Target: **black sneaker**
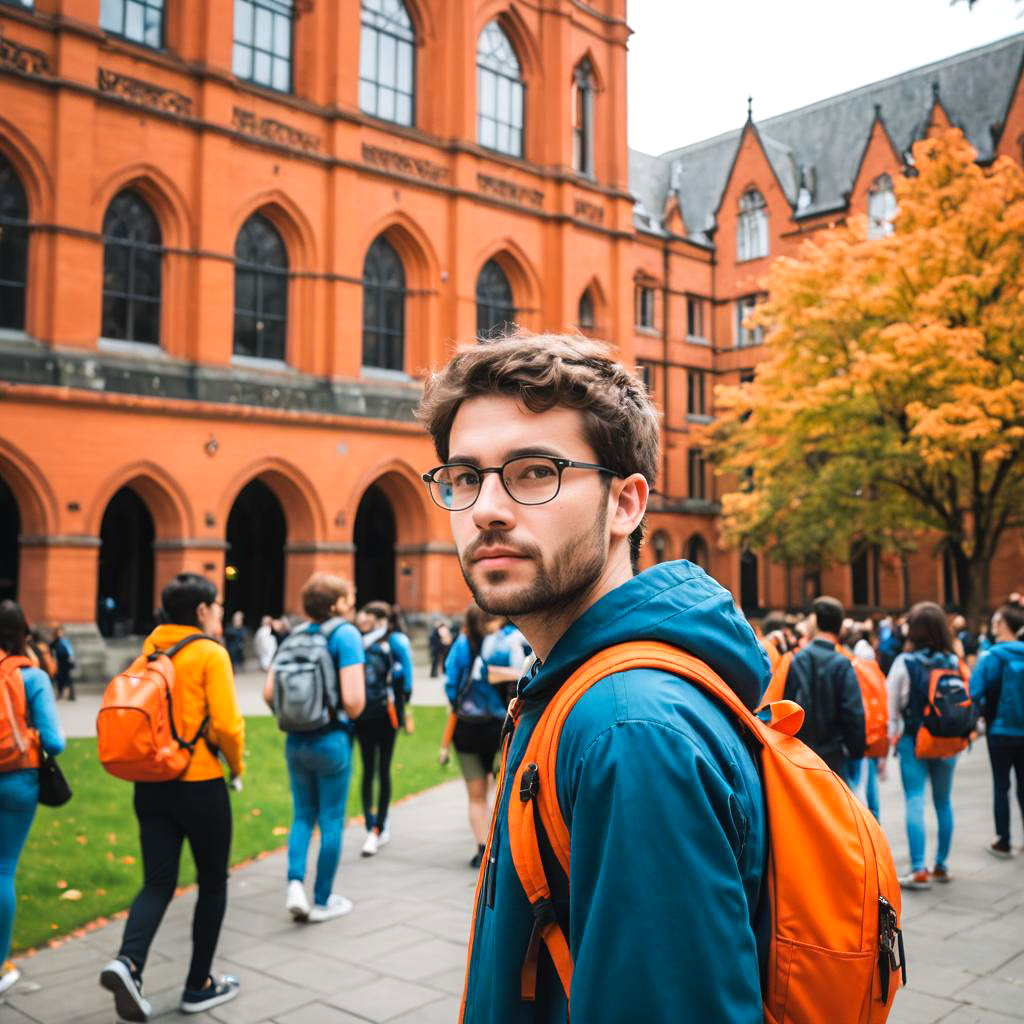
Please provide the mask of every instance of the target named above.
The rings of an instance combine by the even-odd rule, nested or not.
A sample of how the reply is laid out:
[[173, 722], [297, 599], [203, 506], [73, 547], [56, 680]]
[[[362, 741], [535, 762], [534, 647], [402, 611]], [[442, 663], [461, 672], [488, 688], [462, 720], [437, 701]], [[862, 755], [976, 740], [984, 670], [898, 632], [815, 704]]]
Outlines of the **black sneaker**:
[[140, 976], [127, 957], [118, 956], [104, 967], [100, 975], [100, 985], [113, 994], [117, 1015], [124, 1020], [131, 1022], [144, 1022], [148, 1020], [152, 1010], [151, 1004], [142, 997], [142, 982]]
[[469, 866], [474, 869], [479, 869], [482, 863], [486, 848], [486, 844], [479, 844], [477, 853], [476, 853], [469, 863]]
[[235, 998], [239, 995], [240, 983], [237, 978], [225, 975], [218, 980], [210, 976], [210, 985], [199, 991], [185, 988], [179, 1010], [183, 1013], [197, 1013], [205, 1011]]
[[1009, 841], [996, 837], [987, 848], [988, 852], [994, 856], [999, 858], [1008, 859], [1014, 855]]

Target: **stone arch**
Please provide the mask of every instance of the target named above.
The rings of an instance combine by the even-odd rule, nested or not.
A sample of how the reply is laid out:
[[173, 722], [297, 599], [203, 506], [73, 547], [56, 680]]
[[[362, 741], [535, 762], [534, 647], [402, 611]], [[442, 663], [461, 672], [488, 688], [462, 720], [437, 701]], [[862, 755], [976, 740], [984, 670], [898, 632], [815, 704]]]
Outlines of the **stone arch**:
[[58, 532], [59, 513], [57, 499], [46, 478], [32, 460], [0, 437], [0, 475], [13, 493], [19, 509], [22, 534], [27, 537], [50, 536]]
[[506, 275], [510, 283], [517, 312], [521, 317], [521, 325], [534, 329], [540, 312], [541, 280], [535, 268], [520, 246], [511, 237], [494, 242], [477, 256], [473, 281], [474, 302], [477, 276], [486, 262], [493, 259]]
[[585, 47], [576, 56], [571, 65], [570, 82], [576, 70], [584, 60], [588, 60], [593, 75], [596, 92], [604, 92], [606, 88], [606, 78], [601, 69], [601, 64], [591, 47]]
[[356, 512], [363, 495], [370, 486], [376, 485], [384, 492], [391, 502], [395, 512], [398, 543], [404, 545], [426, 543], [428, 536], [429, 499], [419, 474], [406, 463], [398, 459], [392, 459], [377, 464], [363, 474], [353, 489], [345, 522], [354, 525]]
[[574, 322], [579, 329], [583, 330], [583, 325], [578, 322], [579, 318], [578, 313], [580, 303], [585, 295], [589, 293], [593, 308], [594, 324], [590, 329], [592, 334], [598, 334], [607, 329], [607, 322], [608, 307], [606, 294], [598, 278], [595, 274], [580, 288], [576, 297], [576, 307], [573, 311]]
[[96, 493], [87, 514], [87, 529], [92, 536], [98, 535], [105, 511], [113, 496], [125, 486], [135, 491], [147, 507], [152, 517], [156, 539], [160, 541], [175, 540], [195, 536], [195, 523], [191, 507], [185, 491], [161, 466], [149, 461], [140, 461], [122, 468], [107, 478]]
[[298, 204], [280, 189], [271, 189], [250, 198], [241, 206], [237, 208], [231, 219], [232, 230], [230, 241], [230, 251], [233, 257], [235, 241], [241, 229], [250, 216], [257, 214], [264, 216], [280, 234], [288, 254], [288, 268], [290, 274], [309, 270], [317, 266], [316, 235], [310, 222]]
[[409, 290], [432, 290], [438, 281], [439, 264], [436, 252], [426, 233], [415, 220], [403, 211], [393, 211], [381, 217], [365, 230], [358, 253], [361, 273], [362, 260], [372, 243], [382, 235], [395, 249], [402, 261]]
[[25, 191], [29, 208], [29, 218], [31, 222], [47, 221], [52, 218], [53, 184], [45, 162], [33, 144], [12, 122], [0, 117], [0, 151], [9, 161], [14, 168]]
[[187, 201], [174, 181], [162, 169], [150, 164], [141, 164], [121, 169], [107, 178], [94, 193], [93, 208], [100, 221], [97, 230], [102, 230], [103, 219], [112, 199], [125, 189], [135, 190], [148, 205], [159, 223], [162, 236], [162, 243], [165, 248], [193, 248], [195, 240], [195, 229]]
[[475, 54], [477, 41], [484, 28], [489, 22], [496, 20], [509, 39], [519, 61], [524, 82], [529, 86], [534, 78], [542, 72], [541, 50], [537, 41], [517, 8], [509, 5], [508, 0], [492, 0], [479, 8], [474, 27], [473, 45]]
[[326, 535], [326, 517], [315, 487], [308, 477], [294, 465], [282, 459], [270, 457], [251, 464], [233, 477], [223, 493], [217, 507], [217, 525], [223, 529], [236, 498], [247, 484], [256, 479], [267, 485], [281, 503], [286, 518], [289, 543], [320, 543]]
[[426, 0], [402, 0], [411, 21], [416, 38], [416, 43], [418, 47], [434, 41], [437, 35], [435, 21], [431, 3]]

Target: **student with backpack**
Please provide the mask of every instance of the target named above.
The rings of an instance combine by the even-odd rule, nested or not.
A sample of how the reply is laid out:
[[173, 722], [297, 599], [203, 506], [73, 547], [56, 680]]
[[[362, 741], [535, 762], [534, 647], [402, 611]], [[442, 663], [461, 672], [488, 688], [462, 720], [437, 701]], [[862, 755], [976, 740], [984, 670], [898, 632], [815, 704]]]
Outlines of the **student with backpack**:
[[[293, 820], [289, 835], [286, 910], [295, 920], [320, 923], [352, 912], [353, 902], [332, 890], [340, 859], [352, 761], [352, 723], [364, 706], [363, 650], [358, 632], [349, 620], [354, 602], [353, 589], [346, 580], [323, 571], [312, 575], [301, 591], [302, 608], [310, 622], [299, 626], [279, 645], [265, 680], [263, 697], [274, 713], [279, 727], [287, 733], [285, 754], [293, 800]], [[313, 827], [319, 824], [320, 840], [312, 907], [306, 894], [304, 882]]]
[[[356, 617], [366, 661], [366, 706], [354, 725], [362, 762], [361, 795], [367, 834], [360, 854], [365, 857], [373, 856], [390, 841], [388, 818], [392, 786], [390, 767], [399, 728], [408, 727], [406, 702], [411, 695], [412, 677], [411, 646], [403, 633], [392, 630], [393, 610], [385, 601], [374, 601], [364, 606]], [[373, 795], [376, 782], [378, 794], [376, 802]]]
[[871, 816], [811, 751], [792, 737], [803, 715], [791, 704], [773, 705], [763, 721], [751, 713], [770, 677], [768, 659], [728, 592], [691, 562], [665, 562], [637, 574], [648, 494], [660, 461], [658, 416], [642, 383], [599, 343], [578, 337], [520, 334], [464, 348], [427, 380], [419, 412], [442, 463], [423, 475], [433, 502], [448, 513], [464, 577], [481, 609], [514, 620], [538, 658], [517, 685], [503, 737], [501, 782], [477, 887], [460, 1021], [466, 1024], [523, 1024], [534, 1021], [614, 1022], [747, 1024], [764, 1019], [836, 1024], [885, 1020], [899, 981], [899, 889], [884, 837]]
[[[445, 663], [446, 693], [455, 718], [455, 725], [450, 737], [467, 790], [469, 825], [477, 846], [469, 867], [480, 868], [485, 846], [489, 796], [493, 789], [496, 771], [495, 764], [501, 741], [501, 728], [506, 716], [507, 700], [504, 694], [505, 686], [518, 680], [520, 672], [511, 670], [508, 653], [502, 650], [502, 618], [487, 613], [473, 602], [467, 609], [464, 628], [453, 644]], [[447, 744], [443, 742], [441, 760], [446, 764], [448, 756]], [[520, 645], [519, 667], [524, 659]]]
[[[187, 839], [196, 865], [198, 892], [192, 927], [192, 953], [180, 1006], [183, 1013], [198, 1013], [236, 998], [240, 983], [231, 976], [214, 977], [210, 972], [226, 907], [232, 814], [220, 758], [225, 760], [237, 789], [244, 770], [244, 720], [240, 714], [229, 655], [221, 643], [223, 608], [216, 586], [200, 574], [180, 573], [164, 587], [161, 598], [164, 622], [151, 632], [137, 661], [108, 685], [97, 719], [98, 751], [105, 768], [116, 776], [134, 781], [133, 808], [138, 819], [144, 882], [129, 911], [118, 955], [102, 970], [99, 983], [113, 994], [117, 1013], [126, 1021], [147, 1021], [152, 1008], [142, 994], [144, 969], [153, 939], [177, 886], [181, 848]], [[150, 725], [168, 732], [168, 742], [132, 760], [150, 734]], [[169, 721], [161, 717], [170, 705]]]
[[40, 750], [54, 757], [64, 749], [64, 738], [58, 720], [52, 685], [45, 672], [32, 665], [27, 655], [28, 625], [21, 607], [11, 599], [0, 602], [0, 994], [7, 992], [19, 979], [20, 971], [7, 960], [16, 908], [15, 879], [16, 869], [39, 803], [39, 780]]
[[[910, 870], [900, 878], [901, 887], [911, 890], [930, 889], [932, 882], [948, 883], [951, 877], [948, 866], [954, 823], [951, 795], [957, 752], [966, 748], [975, 721], [967, 689], [965, 669], [955, 652], [954, 640], [943, 609], [933, 602], [920, 602], [911, 608], [907, 622], [909, 651], [896, 657], [886, 679], [890, 738], [894, 742], [906, 803], [906, 826], [910, 856]], [[938, 824], [938, 844], [933, 867], [929, 870], [926, 860], [924, 811], [926, 786], [930, 785]], [[934, 722], [945, 717], [959, 734], [946, 737], [933, 735]], [[944, 703], [949, 714], [943, 716], [937, 713]]]
[[971, 678], [970, 693], [986, 723], [986, 738], [993, 780], [993, 806], [996, 835], [987, 848], [994, 856], [1008, 858], [1012, 856], [1009, 793], [1011, 772], [1015, 775], [1017, 799], [1024, 822], [1024, 608], [1006, 603], [994, 612], [991, 619], [991, 634], [995, 644], [980, 658]]

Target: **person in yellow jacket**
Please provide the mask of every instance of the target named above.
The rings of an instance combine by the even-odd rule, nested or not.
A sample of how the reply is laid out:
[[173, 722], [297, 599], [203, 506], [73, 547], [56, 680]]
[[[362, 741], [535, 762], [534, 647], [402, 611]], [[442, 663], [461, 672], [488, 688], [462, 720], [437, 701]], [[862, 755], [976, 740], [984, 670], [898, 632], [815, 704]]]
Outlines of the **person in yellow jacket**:
[[99, 982], [114, 994], [116, 1013], [126, 1021], [148, 1021], [152, 1006], [142, 997], [142, 976], [150, 946], [177, 884], [181, 847], [187, 838], [197, 868], [198, 894], [193, 920], [193, 950], [180, 1008], [185, 1013], [202, 1012], [236, 997], [239, 982], [231, 977], [214, 978], [210, 972], [226, 907], [232, 816], [221, 758], [227, 763], [233, 784], [238, 788], [244, 769], [244, 721], [239, 710], [230, 658], [221, 643], [223, 610], [216, 586], [199, 574], [180, 573], [162, 590], [162, 606], [166, 621], [147, 637], [143, 651], [166, 650], [190, 634], [204, 634], [207, 639], [189, 643], [175, 657], [174, 721], [178, 735], [190, 739], [207, 723], [184, 774], [172, 782], [135, 782], [134, 807], [139, 824], [144, 883], [131, 907], [118, 956], [104, 967]]

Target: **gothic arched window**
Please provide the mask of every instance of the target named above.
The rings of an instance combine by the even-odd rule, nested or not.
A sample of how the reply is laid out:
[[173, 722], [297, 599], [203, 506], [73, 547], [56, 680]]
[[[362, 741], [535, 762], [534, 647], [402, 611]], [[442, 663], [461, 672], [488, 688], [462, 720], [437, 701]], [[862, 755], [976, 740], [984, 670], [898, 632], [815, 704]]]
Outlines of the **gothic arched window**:
[[523, 154], [524, 91], [519, 62], [508, 38], [496, 21], [490, 21], [479, 35], [477, 50], [477, 115], [478, 141], [482, 146], [520, 158]]
[[363, 366], [400, 371], [404, 369], [404, 339], [406, 284], [403, 265], [392, 245], [382, 237], [377, 237], [368, 251], [364, 262], [363, 279]]
[[235, 281], [233, 353], [243, 356], [279, 360], [285, 360], [286, 344], [288, 274], [287, 250], [280, 235], [267, 218], [254, 213], [244, 224], [237, 237], [235, 249]]
[[580, 329], [594, 329], [596, 325], [595, 303], [591, 289], [587, 288], [582, 294], [579, 301], [577, 324]]
[[13, 167], [4, 157], [0, 155], [0, 328], [23, 330], [25, 325], [25, 294], [27, 281], [28, 229], [28, 204], [25, 191]]
[[492, 259], [485, 263], [478, 277], [476, 287], [477, 319], [477, 334], [480, 339], [487, 340], [502, 336], [514, 329], [517, 313], [510, 284], [506, 275], [497, 262]]
[[159, 224], [146, 202], [133, 190], [127, 189], [115, 196], [108, 207], [103, 221], [104, 253], [102, 320], [101, 335], [106, 338], [159, 345], [163, 247]]
[[596, 89], [596, 78], [589, 58], [584, 58], [574, 70], [572, 92], [573, 164], [573, 169], [579, 173], [590, 177], [594, 177], [594, 96]]
[[415, 118], [415, 36], [413, 26], [402, 0], [362, 0], [359, 99], [361, 109], [372, 116], [411, 127]]
[[769, 252], [768, 219], [765, 201], [760, 192], [752, 188], [743, 194], [739, 203], [739, 213], [737, 229], [737, 257], [739, 261], [756, 259], [767, 256]]

